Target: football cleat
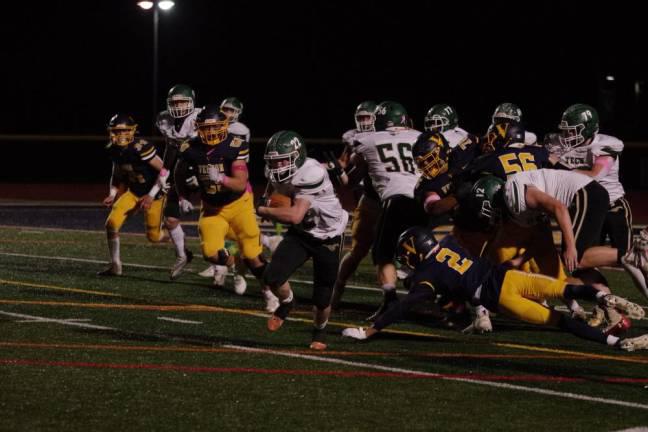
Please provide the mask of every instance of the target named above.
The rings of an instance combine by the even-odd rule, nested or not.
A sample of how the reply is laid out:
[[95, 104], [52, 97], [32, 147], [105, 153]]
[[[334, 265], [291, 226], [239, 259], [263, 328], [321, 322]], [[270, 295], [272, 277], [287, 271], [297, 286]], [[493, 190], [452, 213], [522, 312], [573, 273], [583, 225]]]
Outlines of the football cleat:
[[631, 277], [634, 283], [644, 296], [648, 297], [648, 252], [646, 246], [646, 240], [642, 237], [636, 240], [633, 246], [627, 254], [621, 258], [621, 262], [624, 268]]
[[102, 271], [98, 272], [97, 273], [98, 276], [121, 276], [122, 274], [122, 266], [121, 262], [114, 262], [109, 265], [109, 267]]
[[243, 295], [246, 291], [247, 287], [247, 283], [245, 277], [241, 275], [237, 274], [235, 274], [233, 278], [234, 288], [234, 292], [239, 295]]
[[274, 315], [273, 315], [268, 319], [267, 323], [267, 327], [270, 332], [274, 332], [280, 329], [282, 326], [285, 320], [278, 317]]
[[595, 306], [592, 311], [590, 318], [587, 320], [587, 324], [592, 327], [598, 327], [602, 325], [604, 323], [605, 319], [605, 314], [604, 310], [600, 307], [599, 306]]
[[388, 291], [384, 291], [383, 296], [383, 300], [377, 311], [366, 319], [368, 321], [374, 321], [382, 314], [388, 309], [391, 304], [398, 301], [398, 299], [395, 288]]
[[641, 319], [645, 316], [645, 312], [642, 307], [623, 298], [610, 294], [608, 294], [602, 298], [603, 305], [607, 307], [612, 307], [616, 309], [621, 312], [625, 313], [629, 318], [636, 319]]
[[210, 265], [210, 266], [198, 274], [199, 276], [207, 278], [213, 278], [214, 276], [215, 268], [214, 270], [214, 265]]
[[321, 329], [313, 328], [312, 341], [309, 347], [311, 349], [319, 351], [325, 350], [327, 348], [327, 344], [325, 343], [326, 335], [326, 328]]
[[615, 322], [611, 322], [603, 331], [606, 336], [612, 335], [613, 336], [618, 336], [626, 332], [630, 329], [632, 325], [631, 320], [624, 315], [619, 313], [619, 319]]
[[277, 296], [269, 289], [262, 289], [262, 294], [266, 303], [265, 310], [270, 313], [275, 312], [279, 306], [279, 300]]
[[170, 279], [173, 280], [177, 279], [181, 274], [188, 263], [189, 264], [193, 259], [193, 253], [185, 248], [185, 256], [181, 257], [177, 257], [173, 267], [172, 268], [170, 274]]
[[268, 330], [272, 332], [279, 330], [283, 324], [289, 313], [292, 309], [294, 305], [294, 301], [291, 301], [287, 303], [280, 303], [278, 308], [274, 312], [272, 316], [269, 319], [267, 323]]
[[214, 272], [213, 280], [212, 285], [216, 287], [223, 287], [225, 284], [225, 279], [228, 273], [228, 267], [226, 266], [215, 265]]
[[363, 340], [367, 339], [367, 336], [364, 328], [360, 327], [356, 328], [346, 328], [342, 331], [342, 335], [343, 337], [347, 337], [358, 340]]
[[619, 347], [623, 350], [631, 352], [637, 350], [641, 350], [648, 349], [648, 334], [646, 334], [641, 336], [633, 338], [628, 338], [624, 339], [619, 342]]

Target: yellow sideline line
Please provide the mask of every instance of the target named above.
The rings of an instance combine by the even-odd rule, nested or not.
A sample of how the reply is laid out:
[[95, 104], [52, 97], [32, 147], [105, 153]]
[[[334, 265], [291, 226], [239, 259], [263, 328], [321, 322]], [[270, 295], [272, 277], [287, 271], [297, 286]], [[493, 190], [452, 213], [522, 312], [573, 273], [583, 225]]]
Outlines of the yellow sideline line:
[[[264, 312], [251, 310], [202, 305], [153, 305], [119, 304], [77, 302], [33, 301], [0, 299], [0, 304], [9, 304], [16, 305], [20, 304], [31, 305], [79, 307], [103, 309], [115, 309], [161, 311], [208, 312], [221, 312], [252, 316], [269, 316]], [[524, 350], [545, 352], [578, 356], [587, 359], [599, 359], [635, 363], [648, 364], [648, 359], [586, 353], [574, 351], [537, 347], [530, 345], [492, 342], [488, 344], [500, 347]], [[41, 284], [22, 282], [0, 279], [0, 283], [49, 289], [61, 291], [75, 292], [112, 297], [123, 298], [121, 295], [102, 291], [95, 291]], [[403, 330], [384, 330], [383, 333], [407, 335], [459, 341], [456, 337], [440, 335], [433, 333]], [[340, 327], [356, 326], [355, 324], [331, 321], [328, 324]], [[292, 321], [307, 323], [312, 323], [311, 319], [297, 318], [288, 318]]]
[[119, 294], [102, 291], [85, 290], [83, 289], [64, 287], [56, 286], [52, 285], [23, 282], [11, 280], [0, 279], [0, 284], [22, 286], [37, 288], [43, 288], [58, 291], [74, 292], [79, 293], [98, 295], [112, 297], [124, 297]]

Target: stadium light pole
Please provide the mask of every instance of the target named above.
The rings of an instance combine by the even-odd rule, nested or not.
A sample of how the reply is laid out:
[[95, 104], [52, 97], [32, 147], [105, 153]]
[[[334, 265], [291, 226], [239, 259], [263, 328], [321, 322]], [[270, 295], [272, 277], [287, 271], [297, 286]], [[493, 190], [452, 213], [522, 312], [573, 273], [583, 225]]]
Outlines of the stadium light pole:
[[141, 9], [153, 11], [153, 55], [152, 78], [152, 121], [155, 122], [157, 112], [158, 84], [158, 39], [159, 17], [159, 10], [167, 11], [173, 8], [175, 4], [174, 1], [168, 0], [141, 0], [136, 3]]

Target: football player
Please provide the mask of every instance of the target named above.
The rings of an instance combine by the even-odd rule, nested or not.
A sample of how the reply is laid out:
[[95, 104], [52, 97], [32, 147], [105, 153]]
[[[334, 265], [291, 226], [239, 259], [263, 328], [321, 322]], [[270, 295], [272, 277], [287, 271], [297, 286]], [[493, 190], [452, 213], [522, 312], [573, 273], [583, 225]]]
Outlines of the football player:
[[120, 276], [122, 272], [122, 264], [120, 254], [119, 230], [129, 215], [138, 210], [143, 210], [145, 214], [146, 234], [149, 241], [156, 243], [162, 241], [164, 236], [161, 229], [163, 200], [161, 196], [161, 190], [164, 185], [164, 181], [159, 179], [159, 174], [163, 167], [163, 161], [157, 154], [155, 147], [150, 142], [135, 138], [137, 131], [137, 125], [131, 116], [124, 114], [116, 114], [110, 120], [108, 126], [110, 141], [107, 147], [112, 161], [112, 174], [109, 194], [103, 201], [103, 205], [112, 208], [105, 224], [108, 246], [111, 262], [108, 268], [97, 274], [101, 276]]
[[375, 111], [375, 124], [376, 132], [366, 134], [356, 140], [355, 153], [351, 160], [368, 173], [376, 191], [380, 197], [382, 209], [376, 228], [376, 235], [372, 248], [372, 260], [378, 271], [378, 279], [383, 291], [383, 301], [377, 312], [368, 318], [372, 319], [383, 311], [389, 303], [397, 299], [396, 290], [397, 274], [393, 259], [395, 245], [399, 234], [409, 226], [425, 224], [427, 217], [414, 198], [414, 190], [420, 176], [412, 156], [412, 148], [421, 132], [410, 128], [411, 122], [406, 110], [401, 104], [391, 101], [384, 101], [378, 105]]
[[[250, 142], [250, 130], [245, 124], [239, 121], [239, 117], [243, 112], [243, 104], [238, 98], [232, 97], [228, 97], [223, 100], [220, 105], [220, 110], [227, 116], [229, 123], [227, 134], [237, 136], [248, 143]], [[208, 268], [199, 273], [199, 276], [211, 278], [213, 279], [214, 286], [219, 287], [224, 286], [226, 277], [229, 271], [228, 267], [216, 265], [210, 265]], [[247, 284], [242, 273], [237, 273], [234, 267], [231, 268], [233, 274], [234, 272], [234, 291], [238, 294], [242, 294], [246, 291]], [[236, 241], [236, 237], [230, 229], [227, 237], [229, 241]], [[247, 190], [252, 193], [251, 187]], [[250, 162], [248, 158], [245, 162]], [[261, 234], [263, 240], [263, 234]]]
[[247, 163], [249, 152], [248, 143], [239, 137], [228, 133], [228, 119], [221, 111], [219, 105], [208, 105], [201, 110], [196, 119], [198, 137], [185, 142], [180, 148], [180, 159], [176, 167], [176, 186], [181, 195], [186, 193], [186, 181], [190, 167], [196, 172], [202, 203], [199, 225], [202, 252], [205, 259], [212, 264], [230, 266], [234, 261], [225, 246], [225, 239], [230, 229], [236, 237], [245, 262], [253, 275], [260, 280], [266, 265], [261, 253], [260, 232], [255, 215], [252, 195], [248, 190], [248, 176]]
[[[491, 225], [480, 220], [478, 212], [459, 204], [461, 198], [457, 196], [457, 192], [464, 187], [457, 178], [453, 178], [449, 168], [451, 163], [449, 155], [455, 151], [462, 151], [461, 145], [451, 149], [444, 133], [437, 131], [427, 131], [419, 136], [413, 148], [413, 155], [421, 176], [415, 188], [415, 197], [427, 214], [431, 216], [427, 226], [431, 228], [442, 223], [450, 223], [449, 217], [452, 216], [454, 224], [452, 230], [464, 247], [471, 251], [474, 255], [479, 256], [485, 244], [492, 235]], [[475, 318], [471, 326], [465, 330], [483, 333], [492, 331], [492, 324], [487, 310], [479, 305], [475, 311]]]
[[[372, 184], [370, 176], [365, 173], [361, 180], [360, 196], [352, 215], [351, 235], [352, 239], [351, 249], [347, 252], [341, 260], [337, 279], [334, 288], [334, 295], [332, 303], [334, 309], [338, 307], [348, 279], [356, 270], [361, 261], [369, 252], [375, 236], [375, 229], [380, 211], [380, 199]], [[376, 103], [372, 101], [364, 101], [357, 106], [354, 116], [356, 128], [349, 130], [343, 134], [342, 139], [345, 144], [345, 148], [340, 163], [348, 175], [353, 177], [353, 166], [346, 158], [355, 152], [354, 142], [364, 134], [375, 132], [375, 113]]]
[[301, 136], [292, 131], [281, 131], [274, 134], [267, 143], [265, 151], [266, 171], [271, 187], [277, 193], [290, 197], [289, 205], [282, 207], [259, 206], [256, 211], [260, 216], [291, 226], [276, 250], [263, 276], [264, 282], [280, 298], [280, 304], [267, 323], [269, 331], [276, 331], [282, 326], [294, 304], [293, 293], [288, 282], [289, 277], [310, 258], [313, 262], [313, 327], [310, 348], [316, 350], [326, 349], [325, 330], [330, 315], [333, 286], [336, 280], [344, 232], [348, 221], [348, 213], [342, 208], [326, 170], [317, 160], [307, 157], [305, 144]]
[[385, 313], [379, 316], [370, 328], [348, 328], [343, 331], [344, 336], [362, 340], [372, 336], [400, 318], [417, 303], [435, 298], [439, 294], [443, 296], [455, 296], [475, 304], [482, 304], [490, 309], [516, 319], [534, 324], [556, 326], [579, 337], [628, 351], [648, 349], [648, 335], [623, 339], [613, 335], [607, 335], [602, 331], [538, 303], [537, 299], [584, 299], [594, 301], [606, 307], [613, 307], [639, 319], [646, 315], [642, 307], [610, 293], [608, 287], [602, 284], [584, 285], [570, 284], [550, 277], [513, 270], [514, 262], [509, 265], [494, 265], [470, 255], [456, 240], [452, 235], [448, 235], [438, 243], [430, 230], [415, 226], [404, 232], [398, 240], [397, 258], [402, 265], [411, 270], [409, 293], [404, 299], [391, 305]]
[[[593, 178], [608, 191], [610, 203], [604, 220], [600, 243], [604, 243], [608, 235], [613, 248], [600, 249], [599, 253], [614, 253], [616, 248], [616, 264], [627, 266], [623, 261], [632, 244], [632, 214], [628, 201], [624, 198], [625, 192], [619, 178], [619, 159], [624, 146], [622, 141], [612, 136], [599, 133], [599, 119], [597, 111], [591, 106], [583, 104], [574, 104], [567, 108], [562, 115], [559, 127], [561, 133], [559, 137], [560, 147], [555, 146], [551, 149], [558, 150], [555, 154], [558, 158], [559, 166], [578, 171]], [[639, 278], [633, 277], [634, 281], [644, 296], [648, 297], [645, 274], [638, 273]], [[586, 262], [582, 262], [582, 267], [592, 267]], [[641, 265], [630, 268], [643, 268]], [[614, 257], [609, 257], [608, 261], [612, 261]]]
[[[512, 103], [505, 102], [500, 104], [496, 107], [491, 119], [492, 120], [489, 132], [497, 123], [504, 122], [514, 121], [518, 123], [522, 121], [522, 111], [518, 106]], [[525, 130], [524, 143], [528, 145], [533, 145], [537, 144], [537, 136], [532, 132]]]
[[[195, 91], [187, 85], [179, 84], [174, 86], [169, 90], [167, 98], [167, 110], [160, 112], [156, 120], [156, 126], [165, 139], [164, 168], [160, 174], [161, 179], [170, 184], [174, 184], [173, 174], [178, 156], [179, 147], [188, 140], [196, 137], [195, 120], [201, 109], [195, 107]], [[180, 224], [181, 214], [190, 212], [193, 208], [192, 203], [184, 197], [179, 196], [175, 188], [171, 187], [168, 192], [164, 208], [164, 220], [165, 226], [175, 247], [176, 259], [169, 276], [172, 280], [178, 278], [186, 266], [193, 259], [193, 254], [185, 248], [185, 234]]]

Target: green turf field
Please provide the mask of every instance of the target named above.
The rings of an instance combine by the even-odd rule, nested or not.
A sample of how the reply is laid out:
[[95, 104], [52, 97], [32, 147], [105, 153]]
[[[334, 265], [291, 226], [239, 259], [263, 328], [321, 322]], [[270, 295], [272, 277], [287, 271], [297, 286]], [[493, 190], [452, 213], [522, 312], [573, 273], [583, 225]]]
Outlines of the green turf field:
[[[314, 431], [449, 430], [538, 430], [611, 431], [648, 425], [648, 352], [625, 353], [581, 340], [556, 330], [540, 328], [495, 317], [493, 335], [463, 335], [424, 317], [423, 324], [403, 323], [370, 342], [360, 343], [341, 338], [340, 331], [346, 326], [357, 326], [375, 309], [381, 298], [378, 292], [359, 288], [372, 287], [373, 275], [368, 264], [359, 271], [345, 295], [344, 309], [332, 316], [327, 352], [310, 352], [310, 285], [293, 283], [299, 307], [280, 331], [271, 335], [266, 329], [267, 315], [255, 281], [249, 280], [245, 296], [210, 288], [209, 281], [195, 275], [206, 267], [200, 259], [189, 267], [192, 271], [176, 282], [168, 281], [168, 268], [174, 260], [171, 245], [149, 245], [143, 236], [122, 235], [123, 278], [97, 278], [94, 273], [103, 268], [107, 255], [103, 233], [3, 227], [0, 236], [0, 430], [158, 430], [310, 430]], [[614, 291], [642, 304], [646, 303], [622, 272], [607, 272]], [[634, 322], [633, 336], [648, 332], [648, 321]], [[307, 268], [294, 277], [309, 281]], [[189, 241], [192, 250], [197, 251], [197, 240]]]

